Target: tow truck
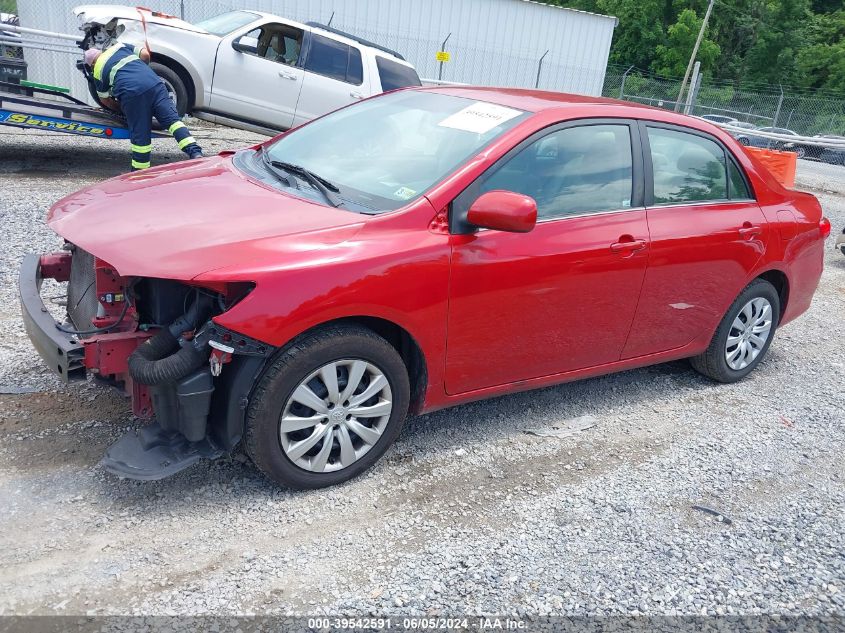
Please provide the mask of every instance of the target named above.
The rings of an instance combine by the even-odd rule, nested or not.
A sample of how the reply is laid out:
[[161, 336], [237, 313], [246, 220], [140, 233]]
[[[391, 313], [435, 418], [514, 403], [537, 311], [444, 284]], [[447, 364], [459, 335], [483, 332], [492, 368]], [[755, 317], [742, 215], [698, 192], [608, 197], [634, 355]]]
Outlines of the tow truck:
[[[130, 133], [125, 119], [118, 113], [91, 106], [69, 94], [62, 88], [23, 81], [20, 83], [0, 82], [0, 124], [17, 128], [45, 130], [105, 139], [130, 139]], [[164, 136], [160, 131], [154, 131], [153, 136], [159, 137]]]

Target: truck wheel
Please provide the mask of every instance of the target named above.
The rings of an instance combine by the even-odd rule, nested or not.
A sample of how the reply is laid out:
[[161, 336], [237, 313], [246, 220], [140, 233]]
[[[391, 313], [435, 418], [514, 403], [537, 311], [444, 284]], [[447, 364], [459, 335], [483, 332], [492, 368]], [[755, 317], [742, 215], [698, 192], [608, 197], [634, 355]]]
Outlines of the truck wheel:
[[364, 472], [378, 460], [399, 434], [408, 411], [410, 390], [407, 370], [399, 354], [384, 338], [361, 326], [345, 325], [324, 328], [306, 335], [283, 351], [269, 367], [259, 381], [248, 407], [244, 442], [246, 451], [260, 470], [276, 483], [295, 489], [319, 488], [344, 482]]
[[743, 290], [728, 310], [719, 325], [707, 350], [701, 355], [691, 359], [692, 367], [700, 373], [718, 382], [729, 383], [742, 379], [759, 364], [767, 352], [777, 327], [780, 313], [780, 301], [778, 293], [772, 284], [762, 279], [755, 279]]
[[163, 81], [168, 92], [175, 105], [180, 117], [184, 116], [188, 111], [189, 107], [187, 89], [181, 77], [173, 70], [167, 66], [156, 62], [151, 62], [150, 67]]

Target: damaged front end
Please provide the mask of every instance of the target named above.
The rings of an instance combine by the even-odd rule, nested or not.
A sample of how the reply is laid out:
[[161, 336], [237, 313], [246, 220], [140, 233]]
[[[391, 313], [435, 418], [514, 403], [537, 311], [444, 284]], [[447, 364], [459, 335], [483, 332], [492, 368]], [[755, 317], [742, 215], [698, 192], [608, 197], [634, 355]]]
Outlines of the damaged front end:
[[[122, 437], [108, 449], [101, 463], [110, 472], [133, 479], [152, 480], [169, 476], [204, 458], [215, 458], [235, 447], [242, 437], [245, 411], [251, 389], [273, 348], [215, 325], [213, 318], [226, 311], [252, 290], [251, 283], [233, 283], [209, 287], [165, 279], [121, 277], [112, 266], [70, 243], [64, 251], [47, 255], [28, 255], [22, 264], [19, 284], [22, 312], [27, 333], [44, 361], [65, 381], [84, 379], [88, 371], [97, 379], [122, 389], [131, 397], [133, 414], [141, 418], [155, 418], [151, 423]], [[67, 306], [65, 322], [56, 321], [43, 302], [40, 291], [44, 278], [67, 283]]]

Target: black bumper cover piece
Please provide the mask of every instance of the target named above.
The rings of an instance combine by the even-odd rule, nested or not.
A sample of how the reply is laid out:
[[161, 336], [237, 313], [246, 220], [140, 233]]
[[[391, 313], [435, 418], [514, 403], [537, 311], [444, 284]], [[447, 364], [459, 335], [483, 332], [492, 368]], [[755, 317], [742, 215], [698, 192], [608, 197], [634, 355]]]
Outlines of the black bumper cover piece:
[[37, 351], [51, 369], [66, 381], [78, 379], [84, 379], [86, 371], [84, 365], [84, 349], [75, 336], [61, 331], [56, 327], [56, 322], [47, 309], [40, 296], [41, 279], [39, 255], [31, 254], [25, 256], [20, 269], [19, 282], [19, 295], [23, 320], [28, 335]]
[[202, 459], [215, 459], [224, 453], [207, 439], [197, 442], [189, 442], [181, 433], [165, 430], [156, 422], [135, 432], [130, 431], [109, 447], [100, 464], [106, 470], [118, 476], [132, 479], [149, 481], [162, 479], [183, 470]]

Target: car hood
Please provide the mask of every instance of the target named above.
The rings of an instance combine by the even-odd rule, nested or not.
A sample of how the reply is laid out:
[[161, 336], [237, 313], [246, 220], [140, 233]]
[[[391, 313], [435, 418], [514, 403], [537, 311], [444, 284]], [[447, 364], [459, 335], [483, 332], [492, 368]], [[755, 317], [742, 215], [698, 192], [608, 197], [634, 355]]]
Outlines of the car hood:
[[118, 177], [84, 189], [57, 202], [48, 213], [48, 224], [60, 236], [112, 265], [121, 276], [140, 276], [187, 280], [219, 268], [248, 265], [254, 260], [271, 258], [281, 263], [301, 259], [309, 251], [320, 251], [349, 239], [365, 224], [364, 216], [295, 197], [250, 180], [234, 168], [229, 157], [218, 157], [159, 167]]
[[[136, 21], [141, 21], [141, 16], [138, 8], [120, 5], [81, 5], [73, 9], [73, 13], [77, 18], [81, 27], [87, 24], [96, 24], [105, 25], [113, 19]], [[143, 18], [146, 25], [157, 25], [202, 33], [208, 32], [174, 16], [169, 16], [156, 12], [144, 10]]]

